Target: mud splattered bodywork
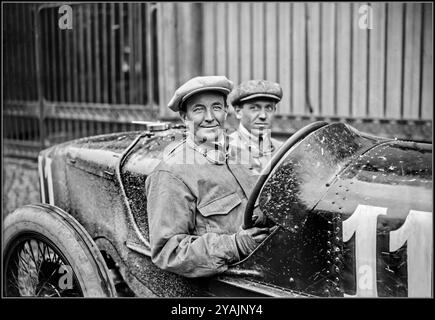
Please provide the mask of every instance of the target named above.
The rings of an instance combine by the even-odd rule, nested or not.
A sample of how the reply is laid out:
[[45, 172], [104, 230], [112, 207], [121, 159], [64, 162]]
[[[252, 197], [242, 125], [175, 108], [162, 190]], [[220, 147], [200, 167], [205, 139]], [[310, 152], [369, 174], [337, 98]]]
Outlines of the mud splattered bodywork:
[[[262, 281], [293, 290], [319, 296], [431, 296], [432, 248], [432, 145], [388, 140], [364, 135], [343, 124], [335, 124], [319, 129], [301, 142], [286, 154], [271, 173], [260, 194], [259, 201], [261, 210], [282, 227], [248, 259], [236, 267], [258, 270], [262, 275]], [[413, 225], [406, 230], [409, 234], [398, 242], [398, 248], [392, 245], [391, 235], [393, 231], [401, 229], [412, 214]], [[409, 270], [409, 255], [419, 260], [411, 263], [417, 270]], [[430, 244], [415, 244], [414, 236]], [[425, 275], [416, 275], [416, 271]]]
[[[428, 296], [433, 292], [422, 284], [428, 269], [431, 283], [432, 264], [432, 237], [428, 246], [415, 245], [432, 234], [432, 145], [382, 139], [363, 134], [344, 124], [336, 123], [318, 129], [287, 151], [269, 175], [258, 198], [260, 207], [278, 227], [249, 257], [232, 267], [227, 274], [211, 279], [190, 280], [162, 271], [151, 263], [149, 256], [145, 187], [146, 178], [162, 159], [165, 149], [180, 142], [183, 137], [182, 129], [172, 129], [155, 132], [130, 132], [79, 139], [43, 151], [39, 158], [42, 200], [64, 209], [82, 224], [102, 251], [107, 252], [119, 266], [122, 276], [137, 295], [182, 296], [211, 295], [267, 295], [290, 296], [308, 295], [323, 296]], [[422, 275], [418, 276], [409, 268], [410, 264]]]

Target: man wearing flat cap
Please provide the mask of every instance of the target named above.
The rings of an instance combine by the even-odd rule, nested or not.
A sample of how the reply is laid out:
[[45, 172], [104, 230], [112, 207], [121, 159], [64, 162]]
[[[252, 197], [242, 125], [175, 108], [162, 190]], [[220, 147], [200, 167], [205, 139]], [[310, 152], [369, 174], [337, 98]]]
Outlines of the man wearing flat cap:
[[228, 154], [228, 138], [223, 129], [227, 113], [227, 96], [234, 86], [225, 76], [195, 77], [181, 86], [175, 93], [168, 106], [172, 110], [179, 113], [187, 128], [186, 139], [166, 151], [163, 160], [149, 176], [146, 181], [147, 209], [149, 225], [152, 262], [161, 268], [188, 277], [202, 277], [224, 272], [230, 264], [236, 262], [250, 254], [267, 235], [268, 228], [258, 228], [242, 229], [243, 215], [249, 194], [253, 185], [252, 176], [246, 167], [231, 161]]
[[271, 138], [271, 130], [277, 103], [282, 99], [282, 87], [277, 83], [264, 80], [249, 80], [242, 83], [233, 90], [228, 97], [235, 110], [236, 116], [240, 121], [238, 129], [230, 135], [231, 139], [230, 146], [238, 155], [241, 162], [245, 163], [254, 174], [260, 174], [273, 155], [282, 144], [278, 140]]

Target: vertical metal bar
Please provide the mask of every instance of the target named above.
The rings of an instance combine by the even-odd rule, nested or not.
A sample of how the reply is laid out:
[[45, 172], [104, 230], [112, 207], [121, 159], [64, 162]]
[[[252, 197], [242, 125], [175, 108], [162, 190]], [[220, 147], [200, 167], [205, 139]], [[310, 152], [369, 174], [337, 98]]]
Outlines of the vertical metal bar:
[[37, 50], [35, 45], [34, 36], [34, 31], [35, 19], [36, 15], [35, 13], [37, 10], [37, 5], [33, 4], [31, 8], [28, 10], [29, 24], [29, 38], [30, 48], [29, 52], [31, 63], [31, 96], [33, 101], [37, 101], [38, 97], [38, 90], [37, 83], [38, 81], [36, 71], [36, 55], [33, 53]]
[[93, 78], [95, 67], [96, 62], [92, 62], [92, 52], [94, 48], [91, 41], [92, 29], [92, 24], [95, 23], [95, 20], [91, 18], [91, 4], [86, 4], [85, 7], [87, 15], [87, 18], [84, 24], [86, 26], [87, 34], [87, 49], [86, 47], [87, 55], [87, 69], [88, 73], [86, 82], [88, 90], [88, 96], [87, 101], [91, 102], [95, 102], [95, 92], [94, 85], [95, 87], [95, 82]]
[[88, 128], [89, 120], [85, 119], [82, 119], [82, 137], [84, 137], [88, 136]]
[[86, 100], [86, 60], [84, 45], [85, 37], [84, 33], [85, 23], [83, 5], [78, 6], [79, 12], [79, 19], [78, 23], [79, 27], [79, 48], [80, 56], [79, 54], [80, 70], [80, 74], [81, 94], [81, 102], [85, 102]]
[[56, 22], [56, 14], [54, 18], [55, 22], [54, 28], [57, 30], [58, 39], [58, 43], [57, 50], [58, 55], [59, 71], [57, 75], [57, 77], [59, 85], [59, 101], [64, 101], [66, 100], [65, 89], [65, 80], [66, 80], [64, 67], [65, 61], [65, 40], [64, 42], [65, 37], [65, 33], [68, 32], [68, 29], [64, 30], [60, 30], [57, 25]]
[[[294, 66], [293, 62], [294, 58], [294, 41], [293, 43], [294, 33], [294, 3], [290, 3], [289, 8], [290, 26], [291, 30], [290, 35], [290, 42], [289, 40], [290, 48], [290, 55], [289, 59], [290, 69], [290, 84], [289, 88], [290, 104], [289, 109], [290, 107], [290, 114], [293, 114], [294, 107], [293, 98], [293, 93], [294, 71]], [[320, 58], [320, 53], [319, 56]]]
[[54, 114], [53, 117], [53, 134], [57, 136], [59, 134], [60, 128], [60, 119], [59, 119], [57, 114]]
[[96, 125], [96, 134], [101, 134], [103, 132], [102, 125], [102, 121], [100, 119], [96, 119], [95, 121]]
[[140, 47], [142, 42], [141, 35], [142, 37], [140, 9], [143, 4], [136, 4], [133, 11], [135, 18], [134, 28], [135, 30], [135, 36], [134, 40], [135, 56], [134, 60], [135, 62], [134, 74], [135, 78], [135, 104], [141, 104], [142, 100], [140, 84], [141, 80], [142, 70], [141, 56], [140, 53], [141, 49]]
[[73, 127], [74, 125], [73, 134], [74, 138], [76, 138], [80, 136], [80, 124], [78, 119], [77, 118], [73, 120]]
[[102, 47], [101, 45], [102, 51], [102, 82], [103, 102], [108, 103], [109, 101], [109, 97], [108, 80], [109, 82], [108, 69], [109, 65], [108, 58], [108, 52], [107, 37], [110, 30], [107, 23], [108, 4], [106, 3], [101, 4], [102, 22]]
[[36, 141], [38, 136], [37, 127], [37, 119], [36, 119], [33, 117], [32, 117], [29, 125], [31, 132], [35, 133], [31, 136], [30, 140], [32, 141]]
[[147, 61], [147, 80], [148, 102], [150, 110], [152, 110], [154, 116], [158, 114], [158, 110], [155, 110], [154, 105], [154, 101], [152, 71], [153, 70], [152, 65], [153, 61], [152, 60], [152, 54], [153, 50], [152, 45], [152, 35], [151, 12], [151, 5], [146, 3], [147, 9], [146, 13], [147, 15], [146, 23], [147, 21], [146, 33], [147, 49], [146, 53]]
[[125, 50], [126, 48], [124, 42], [124, 5], [123, 3], [119, 3], [119, 35], [120, 39], [119, 43], [120, 57], [119, 69], [120, 75], [120, 103], [124, 104], [126, 103], [125, 88], [125, 79], [124, 64], [127, 64], [127, 61], [125, 59]]
[[53, 131], [54, 133], [53, 127], [54, 119], [49, 117], [47, 117], [45, 122], [46, 124], [47, 131], [46, 132], [46, 143], [48, 143], [48, 146], [53, 144], [53, 139], [52, 141], [53, 135]]
[[111, 34], [110, 41], [111, 49], [110, 47], [111, 61], [111, 65], [110, 69], [111, 77], [111, 103], [115, 103], [117, 102], [116, 95], [116, 86], [117, 88], [116, 79], [116, 73], [115, 48], [116, 30], [115, 11], [115, 3], [110, 3], [110, 7], [111, 11], [110, 10], [111, 24]]
[[51, 80], [53, 88], [52, 99], [54, 101], [58, 101], [58, 87], [57, 70], [56, 66], [58, 62], [56, 55], [56, 33], [58, 30], [56, 23], [56, 16], [54, 13], [56, 12], [54, 8], [49, 8], [51, 9], [46, 9], [48, 14], [47, 20], [49, 20], [49, 27], [50, 31], [49, 32], [50, 36], [48, 40], [48, 46], [50, 46], [51, 58], [47, 66], [49, 65], [51, 69]]
[[67, 132], [67, 136], [69, 140], [73, 138], [74, 137], [74, 133], [73, 120], [70, 116], [67, 120], [66, 127]]
[[133, 12], [133, 4], [128, 2], [128, 14], [127, 18], [128, 26], [128, 34], [129, 50], [130, 48], [129, 55], [129, 71], [128, 82], [129, 80], [128, 89], [129, 99], [128, 103], [133, 104], [134, 102], [134, 95], [136, 87], [135, 76], [135, 71], [134, 48], [134, 35], [133, 22], [135, 22]]
[[[403, 3], [402, 20], [402, 44], [401, 49], [402, 53], [401, 62], [401, 71], [400, 92], [401, 90], [400, 99], [399, 118], [403, 120], [404, 114], [404, 98], [405, 86], [404, 88], [405, 80], [405, 68], [406, 50], [405, 52], [406, 47], [405, 45], [407, 41], [409, 41], [406, 36], [406, 23], [407, 7], [410, 7], [410, 4]], [[368, 35], [370, 30], [368, 28]], [[368, 80], [367, 83], [368, 85]]]
[[[9, 15], [8, 15], [10, 8], [8, 6], [3, 7], [4, 12], [3, 17], [4, 17], [3, 24], [3, 49], [4, 47], [3, 56], [3, 61], [2, 65], [4, 69], [3, 70], [3, 97], [6, 101], [10, 99], [10, 76], [11, 74], [10, 69], [11, 63], [9, 63], [9, 57], [11, 57], [10, 48], [10, 38], [5, 31], [9, 30]], [[8, 131], [4, 129], [4, 132], [7, 133]]]
[[21, 81], [22, 95], [20, 100], [28, 101], [29, 78], [27, 76], [28, 61], [27, 52], [27, 34], [28, 34], [26, 29], [27, 23], [25, 16], [25, 8], [26, 4], [18, 4], [20, 10], [19, 19], [17, 19], [20, 28], [19, 35], [23, 41], [19, 41], [20, 50], [19, 51], [21, 55], [20, 56], [19, 64], [21, 69], [20, 72]]
[[425, 32], [424, 28], [425, 24], [424, 13], [424, 8], [423, 4], [421, 4], [422, 8], [420, 16], [421, 26], [420, 24], [421, 31], [420, 40], [421, 46], [419, 59], [420, 59], [419, 67], [420, 71], [419, 80], [419, 92], [418, 115], [418, 119], [422, 119], [423, 104], [422, 106], [423, 100], [423, 81], [424, 69], [423, 71], [424, 65], [424, 46]]
[[63, 118], [61, 119], [60, 120], [61, 125], [60, 130], [61, 136], [63, 140], [65, 139], [66, 125], [67, 120], [66, 120]]
[[[351, 14], [349, 15], [350, 23], [350, 53], [349, 57], [350, 61], [350, 75], [349, 102], [349, 111], [348, 113], [351, 117], [353, 114], [353, 105], [354, 95], [353, 80], [352, 80], [354, 76], [354, 61], [353, 57], [354, 53], [354, 25], [353, 27], [354, 19], [354, 5], [355, 4], [351, 3], [351, 11], [350, 9]], [[319, 99], [319, 104], [321, 104], [321, 102]]]
[[73, 76], [71, 65], [71, 52], [70, 48], [71, 44], [71, 35], [73, 35], [74, 31], [72, 30], [68, 30], [68, 29], [64, 31], [65, 37], [65, 42], [64, 48], [65, 52], [66, 74], [63, 80], [65, 82], [66, 86], [66, 92], [65, 101], [72, 101], [72, 96], [73, 82], [72, 80]]
[[[15, 53], [14, 42], [11, 36], [10, 35], [8, 38], [9, 39], [8, 44], [10, 61], [8, 61], [7, 66], [9, 67], [8, 74], [8, 81], [10, 85], [9, 94], [9, 99], [14, 100], [14, 96], [15, 90], [13, 89], [17, 86], [15, 78], [16, 78], [16, 74], [14, 71], [14, 65]], [[14, 19], [14, 4], [10, 4], [9, 7], [8, 25], [7, 27], [10, 31], [11, 35], [14, 33], [14, 27], [13, 23]]]
[[73, 20], [74, 25], [72, 35], [71, 52], [73, 53], [72, 58], [72, 69], [73, 81], [72, 85], [73, 89], [73, 96], [71, 100], [72, 101], [78, 102], [79, 100], [79, 81], [78, 77], [79, 77], [78, 54], [78, 41], [79, 31], [80, 25], [77, 23], [78, 19], [78, 10], [73, 10]]
[[40, 138], [41, 148], [44, 148], [45, 135], [44, 120], [44, 87], [42, 73], [41, 68], [42, 70], [42, 53], [41, 32], [40, 10], [36, 6], [34, 15], [35, 19], [34, 18], [35, 27], [34, 25], [35, 33], [35, 46], [36, 68], [37, 82], [38, 92], [39, 114], [39, 124]]
[[[3, 100], [10, 100], [10, 70], [11, 63], [9, 63], [9, 57], [11, 56], [10, 49], [10, 38], [5, 31], [9, 30], [9, 15], [10, 9], [8, 5], [3, 7], [4, 12], [3, 15], [4, 18], [3, 23], [3, 31], [2, 35], [4, 36], [3, 41], [3, 49], [4, 47], [3, 56], [3, 60], [2, 64], [3, 68]], [[6, 134], [7, 130], [3, 129]]]
[[[43, 66], [43, 72], [44, 76], [43, 78], [45, 82], [45, 99], [53, 101], [53, 80], [51, 76], [51, 62], [52, 60], [50, 47], [50, 33], [49, 16], [48, 9], [41, 9], [41, 16], [44, 20], [44, 29], [41, 29], [42, 32], [41, 41], [45, 44], [45, 50], [43, 53], [44, 58], [45, 58]], [[44, 40], [42, 40], [42, 37], [44, 37]]]
[[138, 103], [143, 104], [145, 104], [144, 93], [144, 77], [146, 73], [145, 70], [145, 66], [143, 62], [144, 61], [143, 54], [143, 40], [142, 42], [143, 36], [143, 18], [142, 9], [147, 5], [145, 4], [142, 3], [138, 4], [137, 12], [138, 18], [138, 39], [137, 44], [138, 50], [138, 54], [137, 58], [140, 64], [140, 69], [138, 82], [138, 91], [139, 99]]
[[17, 119], [17, 117], [15, 116], [11, 116], [11, 118], [13, 125], [12, 135], [11, 135], [13, 140], [18, 140], [19, 136], [18, 137], [19, 129]]
[[19, 119], [20, 129], [21, 132], [23, 133], [20, 140], [29, 141], [30, 133], [29, 127], [28, 124], [29, 117], [27, 116], [21, 116], [17, 119]]
[[84, 8], [86, 15], [83, 19], [83, 27], [86, 28], [86, 68], [87, 74], [85, 75], [86, 79], [87, 96], [86, 101], [91, 102], [95, 102], [95, 92], [94, 85], [95, 87], [95, 82], [93, 78], [95, 65], [92, 60], [92, 51], [94, 48], [92, 41], [92, 26], [94, 22], [91, 16], [91, 4], [86, 3], [88, 4], [84, 4]]
[[[19, 72], [17, 72], [17, 66], [20, 66], [19, 61], [17, 61], [18, 51], [17, 45], [18, 47], [18, 42], [11, 39], [10, 44], [12, 57], [11, 62], [10, 76], [12, 80], [12, 87], [11, 94], [13, 100], [18, 100], [19, 76]], [[11, 4], [11, 16], [14, 17], [11, 21], [10, 26], [11, 30], [11, 34], [16, 34], [17, 30], [17, 26], [13, 23], [18, 21], [18, 12], [17, 8], [18, 4]]]
[[95, 66], [95, 102], [100, 103], [101, 103], [101, 87], [100, 66], [100, 59], [101, 61], [100, 52], [100, 33], [101, 31], [105, 32], [105, 30], [100, 28], [98, 4], [94, 4], [93, 6], [94, 10], [94, 29], [95, 51], [95, 62], [94, 60]]
[[[22, 88], [22, 83], [21, 62], [21, 50], [20, 45], [21, 47], [20, 41], [14, 41], [15, 53], [14, 57], [16, 60], [14, 71], [17, 75], [17, 83], [15, 88], [16, 92], [15, 94], [16, 94], [15, 100], [21, 100], [22, 98], [22, 90], [19, 90], [19, 88]], [[20, 4], [15, 4], [15, 21], [14, 34], [19, 36], [20, 32], [20, 15], [19, 10]]]
[[88, 126], [89, 124], [88, 129], [88, 135], [90, 136], [95, 135], [95, 130], [96, 124], [93, 118], [92, 117], [89, 121]]

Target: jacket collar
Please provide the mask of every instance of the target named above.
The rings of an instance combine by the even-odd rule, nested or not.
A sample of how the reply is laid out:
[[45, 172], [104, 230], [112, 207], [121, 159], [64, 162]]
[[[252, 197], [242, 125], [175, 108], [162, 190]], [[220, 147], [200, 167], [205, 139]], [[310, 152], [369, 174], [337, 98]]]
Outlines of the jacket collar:
[[228, 136], [224, 133], [222, 133], [217, 142], [209, 144], [204, 143], [204, 144], [199, 145], [194, 141], [192, 136], [188, 134], [186, 137], [186, 143], [189, 147], [203, 155], [210, 163], [221, 165], [225, 164], [228, 157]]
[[254, 157], [255, 156], [260, 157], [264, 155], [268, 155], [272, 154], [275, 149], [272, 143], [270, 130], [266, 130], [266, 131], [261, 137], [251, 134], [240, 122], [239, 126], [238, 131], [240, 137], [245, 143], [248, 147]]

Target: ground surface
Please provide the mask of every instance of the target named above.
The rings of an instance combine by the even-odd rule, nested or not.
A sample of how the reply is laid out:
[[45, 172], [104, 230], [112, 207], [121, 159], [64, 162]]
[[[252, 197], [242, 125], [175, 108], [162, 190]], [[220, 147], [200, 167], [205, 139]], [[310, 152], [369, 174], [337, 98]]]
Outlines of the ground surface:
[[13, 158], [3, 158], [2, 187], [2, 198], [3, 214], [4, 216], [22, 205], [40, 202], [39, 194], [38, 171], [36, 161]]

